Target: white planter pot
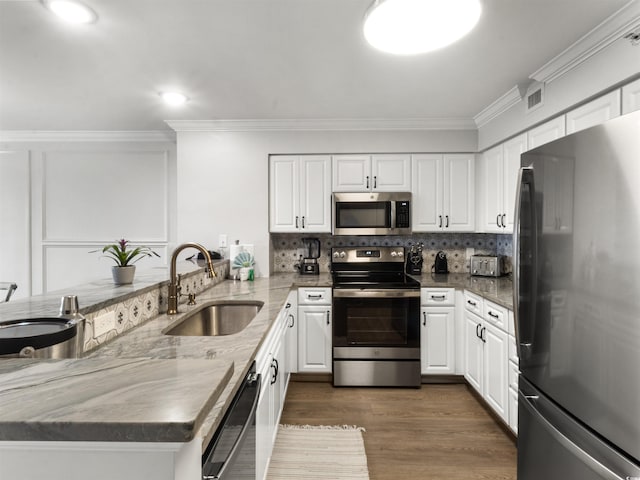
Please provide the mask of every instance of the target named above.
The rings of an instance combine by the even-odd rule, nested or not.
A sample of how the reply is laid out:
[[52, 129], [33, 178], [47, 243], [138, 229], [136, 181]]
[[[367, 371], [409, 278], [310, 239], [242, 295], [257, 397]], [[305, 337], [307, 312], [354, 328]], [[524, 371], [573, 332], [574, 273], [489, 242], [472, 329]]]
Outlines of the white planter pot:
[[131, 284], [133, 281], [135, 273], [135, 265], [132, 265], [123, 267], [119, 266], [112, 266], [112, 272], [113, 280], [116, 285], [120, 285]]

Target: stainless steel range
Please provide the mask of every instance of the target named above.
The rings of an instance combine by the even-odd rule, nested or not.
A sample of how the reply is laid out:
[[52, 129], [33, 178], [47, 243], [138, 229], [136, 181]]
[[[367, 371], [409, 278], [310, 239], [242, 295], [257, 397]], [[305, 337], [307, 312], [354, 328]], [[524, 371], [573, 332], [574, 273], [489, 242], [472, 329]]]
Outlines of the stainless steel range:
[[332, 247], [333, 307], [333, 382], [335, 386], [388, 386], [419, 387], [421, 382], [420, 367], [420, 283], [404, 273], [405, 257], [404, 247]]

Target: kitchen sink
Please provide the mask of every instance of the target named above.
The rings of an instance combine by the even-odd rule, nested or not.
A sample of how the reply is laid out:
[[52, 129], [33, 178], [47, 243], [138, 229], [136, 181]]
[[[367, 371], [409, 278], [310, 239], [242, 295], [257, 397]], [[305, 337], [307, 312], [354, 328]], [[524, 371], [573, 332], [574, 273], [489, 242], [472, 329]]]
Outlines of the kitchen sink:
[[263, 306], [263, 302], [253, 301], [249, 302], [243, 301], [212, 301], [204, 304], [187, 314], [178, 322], [168, 327], [163, 333], [167, 335], [180, 336], [225, 336], [241, 332], [249, 325]]

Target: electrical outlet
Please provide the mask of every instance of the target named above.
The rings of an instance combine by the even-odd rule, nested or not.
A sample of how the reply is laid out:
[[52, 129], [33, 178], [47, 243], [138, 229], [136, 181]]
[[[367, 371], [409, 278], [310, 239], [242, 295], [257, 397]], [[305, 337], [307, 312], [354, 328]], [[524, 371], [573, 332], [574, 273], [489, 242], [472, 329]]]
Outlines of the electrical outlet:
[[228, 246], [228, 238], [227, 234], [220, 234], [219, 237], [219, 247], [224, 248]]
[[111, 311], [103, 314], [94, 318], [93, 323], [94, 337], [98, 337], [116, 328], [116, 322], [115, 311]]

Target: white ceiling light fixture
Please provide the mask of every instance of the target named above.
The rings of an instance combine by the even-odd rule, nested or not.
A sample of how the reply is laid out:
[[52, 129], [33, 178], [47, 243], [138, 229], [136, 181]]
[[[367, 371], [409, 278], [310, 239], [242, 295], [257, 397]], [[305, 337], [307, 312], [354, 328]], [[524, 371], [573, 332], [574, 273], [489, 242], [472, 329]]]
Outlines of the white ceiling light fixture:
[[480, 0], [376, 0], [366, 13], [363, 31], [366, 39], [373, 47], [385, 52], [400, 55], [410, 55], [428, 52], [450, 45], [470, 32], [478, 22], [482, 9]]
[[98, 17], [95, 11], [81, 2], [69, 0], [44, 0], [43, 2], [46, 8], [47, 8], [59, 17], [65, 21], [76, 24], [84, 24], [95, 23]]
[[180, 106], [185, 104], [189, 99], [187, 96], [179, 92], [173, 91], [168, 91], [166, 92], [160, 92], [159, 94], [165, 103], [170, 106]]

